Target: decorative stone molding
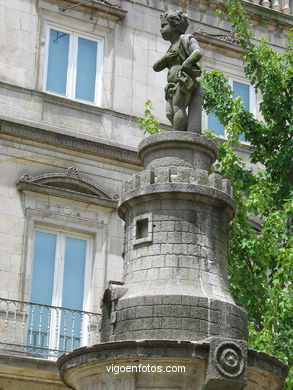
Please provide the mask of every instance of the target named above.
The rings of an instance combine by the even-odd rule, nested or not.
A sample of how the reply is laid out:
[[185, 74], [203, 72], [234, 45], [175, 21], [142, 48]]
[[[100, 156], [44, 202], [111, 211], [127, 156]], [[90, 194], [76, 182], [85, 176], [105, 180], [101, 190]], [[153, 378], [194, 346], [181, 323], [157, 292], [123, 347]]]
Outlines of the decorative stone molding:
[[69, 4], [66, 6], [60, 2], [60, 11], [64, 13], [68, 10], [77, 7], [83, 7], [88, 8], [96, 12], [101, 15], [118, 21], [122, 19], [126, 16], [127, 12], [126, 10], [122, 9], [121, 4], [113, 3], [112, 1], [104, 0], [90, 0], [86, 1], [86, 0], [82, 1], [78, 0], [66, 0]]
[[244, 370], [245, 362], [243, 352], [241, 348], [234, 342], [224, 342], [216, 348], [215, 354], [216, 364], [217, 369], [225, 376], [232, 378], [235, 378], [242, 374]]
[[210, 340], [210, 347], [206, 381], [206, 390], [212, 390], [216, 388], [224, 388], [228, 390], [242, 390], [247, 382], [247, 344], [244, 340], [227, 339], [215, 337]]
[[199, 29], [201, 30], [198, 30], [198, 33], [205, 35], [209, 37], [215, 38], [219, 40], [234, 44], [239, 45], [239, 41], [235, 36], [232, 31], [228, 34], [213, 34], [209, 33], [203, 29]]
[[36, 126], [36, 124], [26, 124], [15, 121], [4, 120], [0, 118], [0, 134], [4, 134], [15, 137], [32, 140], [46, 144], [49, 144], [61, 147], [65, 149], [75, 150], [84, 153], [99, 156], [132, 164], [139, 165], [137, 157], [137, 153], [129, 148], [127, 149], [121, 145], [117, 146], [112, 141], [103, 140], [100, 142], [96, 140], [92, 140], [74, 136], [69, 134], [54, 131], [48, 126]]
[[19, 190], [28, 190], [41, 193], [45, 193], [49, 195], [55, 195], [87, 202], [95, 204], [99, 204], [115, 208], [117, 203], [118, 194], [109, 194], [100, 186], [95, 182], [82, 176], [79, 171], [79, 170], [73, 167], [70, 167], [63, 172], [52, 172], [35, 176], [25, 174], [20, 177], [16, 183]]
[[[80, 192], [85, 192], [85, 191], [97, 196], [111, 199], [111, 196], [96, 183], [93, 181], [81, 176], [79, 170], [73, 167], [69, 167], [65, 172], [52, 173], [48, 173], [36, 176], [31, 176], [26, 174], [21, 177], [17, 182], [18, 187], [22, 182], [27, 182], [34, 183], [42, 185], [57, 186], [57, 183], [63, 183], [63, 187], [65, 189], [71, 185], [69, 184], [75, 184], [80, 190]], [[63, 182], [63, 178], [65, 181]]]
[[[150, 373], [146, 373], [144, 381], [143, 374], [135, 373], [129, 378], [125, 375], [111, 375], [105, 372], [105, 365], [118, 364], [130, 365], [145, 364], [154, 362], [158, 365], [170, 364], [170, 360], [175, 364], [184, 365], [187, 369], [180, 381], [187, 384], [186, 389], [208, 389], [198, 379], [201, 375], [205, 375], [205, 362], [209, 354], [209, 344], [207, 340], [200, 342], [161, 340], [149, 340], [131, 341], [127, 340], [114, 343], [103, 343], [87, 348], [81, 348], [60, 357], [57, 363], [60, 370], [63, 381], [78, 390], [83, 389], [88, 389], [87, 385], [90, 378], [95, 378], [97, 383], [90, 389], [101, 390], [101, 382], [107, 382], [107, 389], [112, 390], [117, 389], [122, 390], [121, 377], [126, 378], [145, 383], [153, 378]], [[248, 356], [249, 365], [248, 370], [248, 382], [247, 387], [254, 390], [268, 389], [273, 390], [281, 389], [289, 368], [283, 363], [267, 354], [255, 351], [249, 349]], [[175, 382], [176, 376], [161, 374], [164, 376], [159, 385], [139, 385], [132, 387], [128, 384], [125, 390], [159, 389], [183, 388]], [[238, 383], [232, 379], [231, 385], [223, 383], [218, 387], [210, 387], [210, 389], [229, 389], [236, 390], [240, 388]], [[108, 383], [109, 379], [117, 378], [117, 383]], [[164, 381], [170, 379], [167, 385]]]

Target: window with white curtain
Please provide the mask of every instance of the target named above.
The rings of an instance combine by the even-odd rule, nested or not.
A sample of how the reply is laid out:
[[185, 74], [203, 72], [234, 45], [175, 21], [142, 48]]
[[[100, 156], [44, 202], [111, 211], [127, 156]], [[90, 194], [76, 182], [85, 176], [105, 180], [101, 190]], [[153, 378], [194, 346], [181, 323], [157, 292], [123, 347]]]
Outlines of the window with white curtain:
[[101, 86], [102, 57], [103, 41], [89, 36], [55, 27], [48, 26], [47, 30], [46, 49], [45, 69], [43, 89], [46, 91], [73, 99], [96, 104], [100, 104]]

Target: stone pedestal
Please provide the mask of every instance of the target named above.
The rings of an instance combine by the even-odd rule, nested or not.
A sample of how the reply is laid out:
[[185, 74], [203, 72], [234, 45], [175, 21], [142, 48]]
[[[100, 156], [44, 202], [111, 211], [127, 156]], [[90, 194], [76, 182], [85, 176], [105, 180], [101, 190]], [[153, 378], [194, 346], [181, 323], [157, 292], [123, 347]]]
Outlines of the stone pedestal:
[[[209, 356], [212, 350], [208, 341], [199, 343], [183, 341], [150, 340], [148, 341], [129, 341], [105, 343], [86, 348], [81, 348], [61, 357], [58, 362], [61, 377], [66, 385], [75, 390], [204, 390], [208, 389], [217, 390], [241, 389], [250, 390], [281, 390], [283, 386], [283, 379], [287, 374], [287, 367], [282, 363], [269, 355], [251, 350], [248, 351], [248, 367], [247, 371], [248, 379], [246, 384], [241, 384], [237, 378], [231, 378], [231, 371], [226, 361], [222, 359], [218, 360], [219, 355], [215, 355], [215, 361], [213, 361], [214, 377], [206, 386], [206, 380], [209, 362]], [[243, 361], [239, 361], [237, 368], [241, 369]]]
[[[275, 359], [272, 364], [260, 364], [259, 356], [250, 364], [249, 357], [252, 352], [247, 350], [247, 321], [245, 309], [236, 304], [230, 293], [227, 274], [228, 224], [234, 215], [235, 210], [230, 181], [209, 170], [216, 159], [216, 145], [210, 140], [196, 133], [172, 131], [150, 136], [139, 145], [139, 156], [144, 165], [144, 170], [124, 183], [118, 211], [120, 216], [125, 222], [123, 284], [110, 283], [104, 294], [102, 309], [101, 334], [102, 345], [81, 349], [59, 359], [59, 365], [65, 382], [77, 390], [204, 390], [221, 390], [262, 389], [263, 378], [269, 378], [270, 390], [281, 389], [284, 366]], [[163, 367], [183, 365], [186, 372], [149, 372], [125, 371], [125, 367], [138, 365]], [[111, 365], [124, 368], [125, 372], [117, 374], [111, 370]]]

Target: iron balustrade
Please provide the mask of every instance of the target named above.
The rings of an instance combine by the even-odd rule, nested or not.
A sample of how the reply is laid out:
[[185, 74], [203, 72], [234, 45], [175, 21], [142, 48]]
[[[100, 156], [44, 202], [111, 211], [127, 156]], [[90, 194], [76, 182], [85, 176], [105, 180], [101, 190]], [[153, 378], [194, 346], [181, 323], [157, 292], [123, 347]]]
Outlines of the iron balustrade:
[[99, 324], [100, 320], [100, 314], [84, 311], [29, 302], [0, 298], [0, 353], [27, 357], [47, 359], [56, 359], [63, 354], [74, 349], [84, 346], [88, 346], [96, 344], [100, 342]]

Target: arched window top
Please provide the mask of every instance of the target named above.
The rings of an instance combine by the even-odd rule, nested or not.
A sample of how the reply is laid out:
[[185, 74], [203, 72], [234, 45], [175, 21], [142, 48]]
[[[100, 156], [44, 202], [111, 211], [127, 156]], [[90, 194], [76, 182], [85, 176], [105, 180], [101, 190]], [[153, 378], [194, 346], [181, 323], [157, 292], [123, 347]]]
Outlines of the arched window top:
[[109, 194], [108, 192], [95, 182], [81, 175], [78, 169], [70, 166], [68, 169], [62, 172], [51, 172], [35, 176], [33, 176], [26, 174], [20, 177], [17, 182], [17, 188], [20, 190], [28, 190], [55, 195], [58, 195], [78, 199], [79, 196], [90, 198], [96, 204], [97, 199], [116, 203], [118, 196], [117, 194]]

